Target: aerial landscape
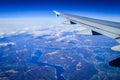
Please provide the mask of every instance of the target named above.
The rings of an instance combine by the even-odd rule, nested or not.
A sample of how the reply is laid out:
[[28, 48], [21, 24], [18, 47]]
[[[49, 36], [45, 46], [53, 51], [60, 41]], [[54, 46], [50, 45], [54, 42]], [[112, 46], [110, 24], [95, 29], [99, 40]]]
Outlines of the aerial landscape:
[[[63, 13], [68, 13], [76, 15], [105, 20], [120, 23], [120, 10], [119, 12], [120, 4], [120, 0], [1, 0], [0, 3], [0, 80], [120, 80], [120, 66], [110, 66], [110, 61], [120, 58], [120, 51], [115, 51], [110, 48], [120, 44], [114, 39], [108, 36], [104, 35], [97, 35], [81, 34], [82, 30], [86, 30], [86, 26], [82, 24], [69, 24], [65, 23], [66, 19], [61, 17], [56, 17], [53, 11], [56, 10]], [[117, 65], [120, 65], [120, 61], [118, 61]], [[119, 37], [115, 38], [118, 39]]]

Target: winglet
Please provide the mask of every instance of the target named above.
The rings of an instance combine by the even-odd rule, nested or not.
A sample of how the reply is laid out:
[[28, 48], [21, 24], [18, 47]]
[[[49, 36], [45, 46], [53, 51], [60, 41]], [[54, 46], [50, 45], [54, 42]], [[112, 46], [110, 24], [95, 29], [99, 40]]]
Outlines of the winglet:
[[52, 11], [57, 15], [55, 16], [60, 16], [60, 13], [56, 11]]

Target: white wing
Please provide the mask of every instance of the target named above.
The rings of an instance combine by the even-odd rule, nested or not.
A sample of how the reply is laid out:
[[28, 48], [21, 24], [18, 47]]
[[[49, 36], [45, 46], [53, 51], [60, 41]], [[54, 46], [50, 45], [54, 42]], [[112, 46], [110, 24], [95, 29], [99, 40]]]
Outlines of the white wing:
[[[91, 29], [91, 30], [99, 33], [105, 35], [114, 39], [118, 42], [120, 43], [120, 23], [116, 22], [102, 20], [90, 18], [86, 17], [73, 15], [69, 14], [63, 14], [56, 11], [54, 11], [57, 16], [61, 16], [64, 17], [74, 23], [82, 24], [86, 26], [84, 27]], [[117, 45], [117, 48], [116, 46], [111, 48], [114, 50], [120, 51], [120, 45]]]

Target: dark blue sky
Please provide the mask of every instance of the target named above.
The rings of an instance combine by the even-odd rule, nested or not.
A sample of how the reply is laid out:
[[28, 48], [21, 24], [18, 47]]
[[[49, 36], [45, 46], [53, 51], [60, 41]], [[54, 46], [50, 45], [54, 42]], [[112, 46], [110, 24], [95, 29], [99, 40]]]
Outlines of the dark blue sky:
[[0, 0], [0, 16], [1, 18], [8, 17], [48, 17], [53, 15], [52, 11], [55, 10], [57, 10], [61, 12], [65, 12], [74, 13], [79, 12], [86, 13], [90, 13], [110, 15], [120, 15], [120, 0]]

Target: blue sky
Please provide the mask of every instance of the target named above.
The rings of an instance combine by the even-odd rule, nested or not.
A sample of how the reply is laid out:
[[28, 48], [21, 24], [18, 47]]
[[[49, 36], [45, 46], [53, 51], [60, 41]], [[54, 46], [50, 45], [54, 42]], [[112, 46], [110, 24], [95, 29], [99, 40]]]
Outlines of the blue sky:
[[120, 16], [120, 0], [0, 0], [0, 18], [4, 18], [17, 17], [15, 18], [20, 17], [50, 17], [54, 16], [52, 11], [55, 10], [62, 12], [73, 13], [81, 14], [79, 13], [85, 14], [83, 13], [90, 15], [88, 14], [105, 15], [111, 15]]

